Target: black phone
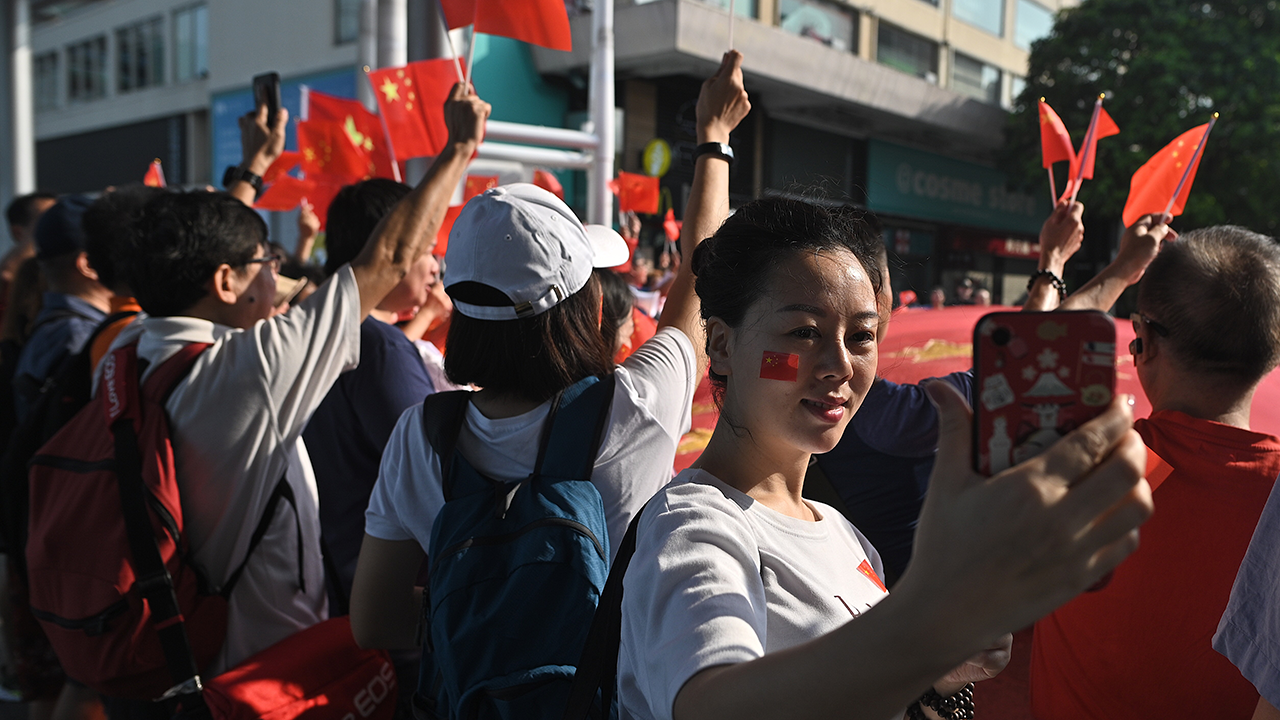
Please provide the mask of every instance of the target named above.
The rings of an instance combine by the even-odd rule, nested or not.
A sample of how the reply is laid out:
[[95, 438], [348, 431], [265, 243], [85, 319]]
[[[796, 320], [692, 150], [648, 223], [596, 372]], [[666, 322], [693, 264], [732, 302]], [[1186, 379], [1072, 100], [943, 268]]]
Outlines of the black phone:
[[255, 111], [260, 106], [265, 104], [267, 108], [267, 123], [269, 128], [274, 128], [281, 108], [281, 95], [279, 74], [275, 72], [270, 72], [253, 77], [253, 91]]

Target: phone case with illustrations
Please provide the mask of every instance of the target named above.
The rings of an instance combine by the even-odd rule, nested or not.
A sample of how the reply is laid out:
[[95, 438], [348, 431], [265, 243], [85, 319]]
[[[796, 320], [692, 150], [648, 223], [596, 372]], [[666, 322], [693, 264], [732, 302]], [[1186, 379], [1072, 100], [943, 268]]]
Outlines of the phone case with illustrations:
[[974, 329], [974, 366], [977, 384], [974, 412], [974, 468], [983, 475], [992, 475], [1038, 454], [1078, 426], [1101, 413], [1111, 401], [1115, 391], [1116, 341], [1114, 319], [1095, 310], [1047, 313], [1000, 312], [984, 316]]

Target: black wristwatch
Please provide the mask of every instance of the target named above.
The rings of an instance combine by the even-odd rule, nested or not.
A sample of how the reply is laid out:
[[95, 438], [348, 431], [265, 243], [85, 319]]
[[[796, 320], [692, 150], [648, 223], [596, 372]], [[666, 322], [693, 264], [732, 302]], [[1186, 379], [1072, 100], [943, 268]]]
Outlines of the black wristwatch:
[[238, 181], [243, 181], [249, 183], [254, 189], [256, 194], [260, 195], [263, 190], [263, 178], [247, 169], [242, 168], [238, 166], [229, 166], [224, 173], [222, 181], [224, 188], [228, 189]]
[[734, 161], [735, 157], [733, 149], [727, 143], [712, 142], [708, 142], [697, 145], [693, 153], [693, 159], [696, 165], [697, 159], [704, 155], [708, 155], [722, 159], [731, 165]]

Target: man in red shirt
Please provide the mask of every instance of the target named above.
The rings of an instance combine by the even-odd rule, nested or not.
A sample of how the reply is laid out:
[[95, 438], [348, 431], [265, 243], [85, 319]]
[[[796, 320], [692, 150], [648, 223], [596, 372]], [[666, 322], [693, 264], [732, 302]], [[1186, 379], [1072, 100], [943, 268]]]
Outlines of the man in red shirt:
[[1280, 438], [1249, 430], [1250, 408], [1256, 384], [1280, 362], [1280, 247], [1272, 239], [1229, 225], [1194, 231], [1160, 247], [1169, 228], [1148, 215], [1126, 233], [1118, 259], [1063, 306], [1107, 309], [1125, 286], [1142, 278], [1133, 323], [1137, 337], [1130, 347], [1138, 377], [1154, 409], [1150, 417], [1134, 424], [1153, 455], [1147, 468], [1156, 512], [1143, 528], [1140, 548], [1119, 567], [1104, 588], [1081, 595], [1035, 625], [1031, 671], [1032, 707], [1036, 718], [1249, 718], [1258, 702], [1258, 692], [1227, 659], [1213, 650], [1211, 642], [1254, 527], [1280, 472]]

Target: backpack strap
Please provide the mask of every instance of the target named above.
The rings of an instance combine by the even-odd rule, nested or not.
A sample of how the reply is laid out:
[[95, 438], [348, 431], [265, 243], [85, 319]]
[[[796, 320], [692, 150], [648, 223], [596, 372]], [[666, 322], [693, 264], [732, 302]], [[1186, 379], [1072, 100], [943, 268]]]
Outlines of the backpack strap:
[[[585, 378], [561, 393], [552, 409], [546, 432], [533, 474], [587, 480], [591, 477], [604, 429], [608, 419], [615, 388], [615, 376], [610, 374], [602, 378], [592, 377]], [[589, 452], [583, 452], [583, 441], [590, 437]]]
[[299, 574], [298, 581], [300, 591], [305, 594], [306, 588], [303, 570], [303, 540], [295, 493], [288, 482], [286, 473], [278, 482], [268, 500], [266, 506], [252, 535], [244, 558], [220, 589], [219, 594], [228, 599], [246, 568], [253, 554], [265, 535], [274, 519], [280, 501], [284, 500], [293, 508], [297, 535], [297, 549]]
[[569, 700], [562, 720], [587, 720], [592, 713], [596, 699], [600, 698], [600, 715], [609, 719], [617, 681], [617, 668], [620, 643], [624, 575], [635, 552], [637, 529], [646, 505], [637, 512], [629, 525], [615, 557], [591, 623], [571, 687]]
[[450, 471], [459, 433], [465, 420], [465, 414], [472, 394], [470, 391], [460, 390], [427, 395], [423, 404], [423, 426], [426, 439], [440, 460], [443, 496], [446, 502], [453, 498], [454, 482]]

